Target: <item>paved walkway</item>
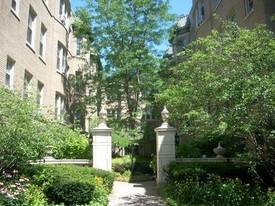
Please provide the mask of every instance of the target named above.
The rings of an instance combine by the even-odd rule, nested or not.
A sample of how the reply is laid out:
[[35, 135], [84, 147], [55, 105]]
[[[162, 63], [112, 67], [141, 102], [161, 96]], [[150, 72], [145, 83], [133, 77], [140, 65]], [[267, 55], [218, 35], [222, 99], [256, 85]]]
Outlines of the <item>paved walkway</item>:
[[158, 195], [155, 181], [151, 181], [135, 183], [121, 182], [115, 181], [114, 183], [113, 190], [109, 197], [109, 202], [108, 206], [132, 206], [130, 205], [139, 206], [167, 206], [162, 200], [160, 196]]

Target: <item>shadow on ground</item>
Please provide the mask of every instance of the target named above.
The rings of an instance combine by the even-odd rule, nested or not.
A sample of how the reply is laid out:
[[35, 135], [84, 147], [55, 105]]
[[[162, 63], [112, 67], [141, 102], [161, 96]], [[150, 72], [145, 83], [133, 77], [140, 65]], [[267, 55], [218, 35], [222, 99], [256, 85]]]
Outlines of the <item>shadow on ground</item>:
[[144, 182], [135, 183], [123, 182], [115, 182], [112, 194], [110, 195], [109, 202], [108, 206], [125, 206], [129, 205], [142, 206], [166, 206], [166, 205], [162, 199], [158, 194], [155, 181], [148, 181]]

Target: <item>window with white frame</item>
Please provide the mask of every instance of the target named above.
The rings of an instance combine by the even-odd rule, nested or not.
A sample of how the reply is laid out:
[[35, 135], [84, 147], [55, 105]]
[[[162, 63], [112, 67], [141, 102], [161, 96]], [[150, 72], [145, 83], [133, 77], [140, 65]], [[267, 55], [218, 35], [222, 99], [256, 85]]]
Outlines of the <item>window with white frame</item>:
[[42, 107], [43, 103], [43, 98], [44, 84], [39, 81], [38, 80], [37, 87], [37, 104], [39, 108]]
[[59, 42], [58, 41], [57, 52], [57, 71], [58, 71], [63, 74], [66, 74], [67, 68], [67, 51], [63, 45]]
[[44, 59], [45, 59], [46, 43], [46, 34], [47, 30], [45, 26], [44, 25], [43, 23], [41, 26], [40, 41], [39, 55]]
[[253, 0], [245, 0], [245, 12], [246, 16], [250, 14], [254, 9], [254, 7]]
[[10, 88], [14, 87], [13, 86], [13, 79], [14, 69], [15, 61], [9, 57], [7, 59], [6, 70], [5, 85], [9, 87]]
[[65, 24], [67, 17], [67, 10], [65, 0], [60, 0], [59, 13], [60, 17], [60, 21], [64, 24]]
[[28, 22], [27, 37], [27, 41], [33, 48], [34, 43], [35, 35], [36, 17], [37, 16], [35, 12], [32, 7], [30, 7], [29, 11]]
[[196, 9], [196, 20], [197, 26], [202, 25], [200, 24], [204, 21], [205, 17], [204, 1], [205, 0], [200, 0], [197, 2]]
[[30, 95], [32, 84], [32, 75], [26, 71], [24, 77], [23, 93], [23, 98], [28, 98]]
[[56, 94], [55, 101], [55, 116], [57, 120], [64, 121], [64, 116], [65, 112], [64, 101], [65, 103], [63, 95], [61, 95], [61, 94], [57, 92]]
[[12, 0], [11, 3], [11, 9], [14, 11], [12, 12], [16, 12], [14, 13], [18, 15], [19, 11], [19, 0]]

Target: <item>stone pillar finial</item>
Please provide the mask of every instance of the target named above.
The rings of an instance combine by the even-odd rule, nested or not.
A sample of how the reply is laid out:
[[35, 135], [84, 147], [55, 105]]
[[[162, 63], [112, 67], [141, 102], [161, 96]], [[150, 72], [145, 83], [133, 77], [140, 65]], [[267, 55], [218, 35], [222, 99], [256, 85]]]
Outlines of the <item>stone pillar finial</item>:
[[164, 124], [168, 124], [169, 112], [166, 107], [165, 105], [164, 108], [162, 112], [161, 113], [162, 119]]
[[107, 118], [107, 112], [103, 107], [99, 113], [99, 117], [100, 125], [102, 126], [106, 126]]

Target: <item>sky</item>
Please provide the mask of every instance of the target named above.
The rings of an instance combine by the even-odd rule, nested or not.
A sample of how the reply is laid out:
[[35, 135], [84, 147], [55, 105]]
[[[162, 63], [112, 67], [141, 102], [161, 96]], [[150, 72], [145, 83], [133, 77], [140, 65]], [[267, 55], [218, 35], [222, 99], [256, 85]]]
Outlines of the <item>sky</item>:
[[[192, 0], [170, 0], [171, 8], [170, 12], [179, 15], [185, 15], [189, 14], [190, 9], [191, 9], [192, 4]], [[71, 5], [74, 11], [75, 11], [76, 8], [83, 5], [84, 4], [83, 2], [85, 1], [81, 0], [71, 0]]]
[[[177, 16], [188, 15], [192, 5], [192, 0], [170, 0], [171, 10], [170, 8], [170, 13], [173, 13], [179, 15]], [[84, 5], [85, 0], [71, 0], [71, 5], [73, 10], [75, 11], [77, 7], [80, 7]], [[167, 49], [169, 45], [168, 46], [168, 41], [165, 41], [160, 47], [161, 50], [165, 50]]]

